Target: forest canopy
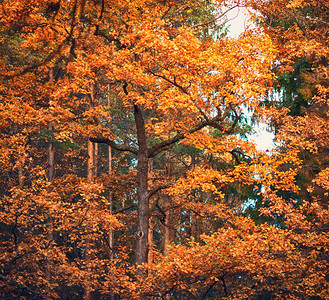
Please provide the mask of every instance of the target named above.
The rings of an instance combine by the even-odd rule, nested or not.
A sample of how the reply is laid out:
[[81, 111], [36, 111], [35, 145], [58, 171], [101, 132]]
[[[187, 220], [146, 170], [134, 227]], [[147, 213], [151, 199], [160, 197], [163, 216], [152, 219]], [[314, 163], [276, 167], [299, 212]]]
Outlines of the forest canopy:
[[[50, 0], [2, 0], [0, 4], [0, 187], [0, 299], [329, 299], [328, 248], [329, 137], [328, 124], [329, 0], [218, 0], [156, 0]], [[228, 36], [227, 13], [242, 6], [248, 9], [255, 24], [235, 38]], [[261, 151], [246, 137], [263, 121], [275, 134], [275, 148], [270, 151]]]

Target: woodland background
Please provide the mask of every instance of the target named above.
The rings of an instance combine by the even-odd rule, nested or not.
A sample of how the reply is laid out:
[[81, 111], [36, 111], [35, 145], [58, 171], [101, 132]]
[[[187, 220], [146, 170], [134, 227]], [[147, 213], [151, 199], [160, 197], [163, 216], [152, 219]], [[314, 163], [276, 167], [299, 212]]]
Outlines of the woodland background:
[[[0, 188], [0, 299], [329, 299], [328, 249], [329, 131], [328, 121], [329, 53], [329, 0], [185, 0], [89, 0], [1, 0], [0, 5]], [[256, 24], [236, 38], [227, 36], [226, 13], [236, 7], [248, 8]], [[259, 122], [265, 122], [275, 132], [276, 148], [266, 152], [258, 151], [254, 143], [246, 138]]]

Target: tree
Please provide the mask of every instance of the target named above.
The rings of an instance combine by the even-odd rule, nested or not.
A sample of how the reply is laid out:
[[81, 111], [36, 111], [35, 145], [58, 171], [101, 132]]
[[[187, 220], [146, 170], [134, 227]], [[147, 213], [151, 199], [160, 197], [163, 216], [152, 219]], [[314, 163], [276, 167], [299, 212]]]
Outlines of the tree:
[[[240, 2], [178, 1], [23, 1], [2, 1], [0, 7], [2, 47], [1, 62], [1, 136], [2, 152], [1, 242], [2, 252], [1, 261], [2, 297], [96, 298], [118, 295], [126, 299], [179, 296], [192, 297], [245, 297], [247, 293], [300, 294], [308, 288], [310, 297], [317, 294], [313, 278], [320, 278], [319, 284], [326, 284], [326, 280], [318, 275], [325, 272], [323, 260], [312, 261], [310, 257], [299, 252], [309, 236], [294, 234], [295, 224], [304, 213], [279, 197], [280, 192], [297, 192], [294, 178], [299, 161], [294, 151], [269, 156], [256, 150], [253, 144], [240, 138], [243, 110], [253, 110], [255, 118], [265, 118], [270, 111], [275, 117], [275, 108], [267, 109], [259, 100], [267, 95], [273, 79], [271, 68], [275, 50], [268, 36], [256, 30], [244, 33], [237, 39], [213, 35], [208, 26]], [[284, 228], [276, 228], [267, 224], [255, 225], [244, 213], [242, 206], [249, 202], [248, 193], [261, 193], [265, 204], [261, 212], [272, 220], [284, 214]], [[178, 246], [168, 246], [168, 235], [164, 252], [160, 246], [166, 227], [176, 234], [170, 238]], [[306, 279], [296, 287], [295, 261]], [[271, 281], [284, 286], [278, 293], [270, 289]], [[113, 152], [111, 169], [108, 163], [109, 146]], [[241, 192], [242, 196], [230, 195], [232, 190]], [[276, 263], [288, 264], [276, 271]], [[153, 233], [150, 227], [151, 212], [153, 220]], [[197, 274], [186, 263], [200, 270]], [[152, 260], [148, 260], [148, 251], [152, 251]], [[136, 246], [132, 241], [132, 236], [136, 236]], [[95, 144], [99, 149], [95, 158]]]
[[[280, 77], [278, 90], [284, 97], [278, 101], [278, 105], [283, 106], [285, 113], [275, 118], [273, 124], [277, 131], [277, 139], [284, 142], [283, 149], [294, 149], [299, 155], [302, 161], [301, 168], [298, 175], [299, 192], [295, 194], [280, 194], [287, 199], [294, 199], [294, 206], [304, 212], [301, 216], [308, 225], [305, 229], [314, 233], [313, 243], [304, 248], [305, 254], [313, 252], [324, 264], [328, 263], [327, 221], [328, 211], [327, 177], [328, 167], [326, 158], [328, 145], [327, 125], [328, 121], [327, 92], [328, 85], [327, 74], [328, 25], [326, 21], [328, 13], [328, 1], [273, 1], [269, 2], [259, 1], [253, 1], [254, 8], [256, 8], [259, 14], [258, 22], [271, 37], [279, 52], [278, 60], [274, 69]], [[315, 245], [321, 250], [317, 252]]]
[[301, 182], [304, 186], [302, 193], [303, 199], [312, 202], [316, 197], [325, 207], [328, 200], [326, 187], [327, 185], [325, 177], [328, 167], [326, 159], [328, 144], [327, 124], [328, 120], [327, 94], [328, 88], [327, 71], [328, 25], [326, 21], [328, 10], [326, 1], [307, 2], [303, 1], [274, 1], [266, 5], [261, 1], [254, 1], [257, 10], [262, 14], [261, 23], [275, 42], [279, 51], [279, 60], [277, 66], [277, 71], [281, 76], [280, 84], [284, 97], [281, 105], [289, 108], [288, 115], [277, 119], [275, 125], [279, 133], [278, 138], [283, 140], [290, 146], [297, 147], [304, 164], [300, 173]]

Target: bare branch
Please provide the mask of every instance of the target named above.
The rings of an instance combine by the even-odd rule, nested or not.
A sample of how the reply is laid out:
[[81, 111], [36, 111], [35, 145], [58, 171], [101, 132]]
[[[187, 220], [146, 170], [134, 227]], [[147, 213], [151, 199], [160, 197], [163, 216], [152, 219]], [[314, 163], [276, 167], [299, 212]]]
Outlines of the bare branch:
[[116, 150], [119, 151], [125, 151], [130, 152], [136, 155], [138, 154], [138, 149], [129, 146], [123, 145], [119, 145], [117, 144], [113, 141], [109, 139], [105, 138], [94, 138], [90, 137], [89, 140], [92, 142], [97, 143], [101, 143], [106, 144], [110, 146]]
[[168, 182], [170, 183], [165, 183], [157, 186], [150, 190], [148, 194], [149, 199], [150, 198], [159, 191], [167, 188], [172, 185], [172, 182]]
[[234, 109], [230, 103], [230, 107], [234, 114], [235, 118], [232, 124], [228, 130], [225, 131], [228, 133], [233, 133], [234, 130], [237, 124], [240, 119], [241, 116], [239, 115], [238, 114], [236, 110], [235, 111], [235, 107]]
[[[223, 130], [224, 129], [221, 123], [219, 122], [223, 120], [223, 116], [218, 115], [214, 117], [214, 118], [203, 121], [183, 133], [179, 133], [177, 134], [173, 137], [167, 140], [161, 142], [157, 144], [150, 148], [149, 147], [148, 155], [149, 157], [153, 157], [157, 155], [159, 153], [163, 151], [167, 150], [171, 148], [178, 142], [182, 140], [186, 137], [186, 135], [193, 133], [200, 130], [205, 127], [208, 126], [221, 130]], [[225, 132], [231, 133], [231, 131], [227, 131]], [[237, 119], [236, 122], [238, 121]]]
[[225, 273], [221, 278], [221, 282], [222, 281], [225, 294], [227, 297], [228, 293], [226, 283], [224, 277], [225, 277]]
[[124, 212], [131, 209], [135, 209], [138, 207], [135, 205], [133, 205], [126, 208], [123, 208], [112, 213], [113, 215]]
[[209, 293], [212, 288], [216, 285], [218, 281], [214, 281], [208, 288], [205, 293], [202, 297], [201, 299], [204, 300], [202, 299], [206, 299], [207, 294]]
[[159, 153], [172, 147], [179, 141], [185, 138], [187, 134], [190, 134], [195, 132], [205, 127], [210, 124], [207, 122], [202, 122], [183, 133], [179, 133], [175, 136], [174, 137], [159, 143], [155, 145], [149, 149], [148, 154], [149, 157], [153, 157], [157, 155]]
[[237, 151], [231, 150], [233, 151], [229, 151], [229, 152], [234, 158], [237, 164], [240, 164], [241, 163], [239, 158], [236, 152]]
[[151, 74], [155, 76], [163, 79], [180, 89], [182, 92], [188, 95], [190, 94], [188, 93], [187, 88], [190, 86], [186, 87], [183, 87], [176, 82], [176, 78], [174, 78], [174, 81], [173, 81], [166, 77], [162, 75], [154, 73], [153, 71], [149, 70], [148, 70]]
[[5, 76], [0, 75], [5, 80], [14, 79], [12, 78], [18, 77], [24, 75], [29, 72], [34, 70], [46, 64], [52, 60], [61, 50], [61, 49], [68, 40], [69, 42], [69, 38], [68, 38], [62, 43], [51, 53], [43, 60], [42, 61], [26, 67], [19, 71], [11, 75], [3, 75]]
[[4, 281], [5, 281], [12, 286], [14, 285], [22, 289], [24, 289], [30, 293], [36, 295], [40, 296], [43, 294], [31, 289], [27, 286], [20, 283], [15, 280], [8, 278], [7, 277], [0, 274], [0, 279]]
[[220, 15], [203, 22], [201, 22], [197, 24], [191, 26], [190, 28], [195, 28], [208, 25], [209, 24], [215, 22], [221, 18], [225, 15], [230, 11], [234, 9], [235, 8], [240, 7], [239, 2], [238, 4], [229, 8], [223, 13]]

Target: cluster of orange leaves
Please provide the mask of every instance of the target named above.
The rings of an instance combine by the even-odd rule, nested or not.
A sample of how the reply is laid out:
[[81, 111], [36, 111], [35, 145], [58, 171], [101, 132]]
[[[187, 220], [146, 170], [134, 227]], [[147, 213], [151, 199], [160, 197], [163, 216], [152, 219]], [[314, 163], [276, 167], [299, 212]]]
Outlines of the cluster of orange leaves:
[[[299, 203], [282, 195], [299, 193], [295, 178], [299, 167], [298, 146], [315, 151], [320, 146], [326, 146], [327, 130], [323, 119], [310, 116], [293, 120], [273, 110], [284, 124], [282, 139], [294, 141], [284, 153], [274, 152], [270, 155], [257, 151], [253, 143], [242, 140], [234, 132], [237, 118], [246, 107], [254, 112], [255, 118], [266, 118], [270, 113], [260, 102], [266, 95], [273, 79], [272, 66], [278, 50], [268, 35], [256, 29], [236, 39], [201, 40], [193, 28], [172, 25], [181, 18], [178, 13], [181, 7], [191, 8], [200, 5], [200, 1], [188, 1], [183, 5], [178, 1], [30, 1], [1, 1], [0, 8], [0, 23], [5, 50], [0, 62], [1, 168], [3, 172], [0, 219], [1, 224], [0, 285], [4, 297], [62, 297], [82, 293], [83, 288], [96, 295], [118, 295], [127, 299], [168, 297], [240, 299], [269, 294], [279, 299], [317, 296], [328, 300], [328, 234], [321, 231], [329, 217], [327, 211], [315, 201]], [[150, 204], [165, 206], [176, 218], [172, 223], [183, 236], [192, 224], [179, 224], [179, 216], [190, 214], [204, 233], [185, 239], [172, 238], [174, 244], [166, 245], [165, 251], [149, 242], [154, 261], [137, 268], [133, 262], [134, 246], [131, 240], [137, 216], [125, 206], [128, 201], [134, 206], [136, 201], [135, 162], [127, 157], [117, 157], [116, 168], [111, 176], [105, 172], [93, 181], [86, 180], [86, 142], [89, 137], [104, 136], [135, 149], [135, 139], [128, 122], [133, 105], [141, 106], [145, 115], [145, 128], [150, 144], [185, 132], [181, 145], [203, 151], [201, 162], [176, 177], [163, 179], [163, 169], [152, 172], [152, 186], [163, 184], [176, 180]], [[327, 55], [326, 44], [306, 43], [297, 29], [286, 33], [290, 43], [282, 49], [309, 55]], [[267, 220], [259, 224], [244, 213], [243, 205], [253, 200], [246, 197], [232, 198], [229, 191], [233, 185], [238, 191], [249, 189], [262, 198], [260, 213]], [[57, 176], [50, 181], [47, 177], [47, 148], [50, 144], [57, 145]], [[292, 9], [303, 5], [304, 1], [281, 1], [275, 1], [281, 13], [287, 7]], [[327, 168], [318, 174], [315, 183], [328, 190]], [[202, 122], [215, 123], [219, 138], [210, 126], [191, 131]], [[109, 208], [109, 193], [116, 202], [118, 211], [115, 215]], [[319, 101], [325, 101], [326, 87], [319, 83]], [[110, 249], [108, 236], [116, 232], [116, 248]], [[213, 157], [226, 167], [217, 168], [204, 158]], [[216, 5], [235, 5], [237, 1], [214, 1]], [[161, 234], [163, 230], [159, 222], [156, 231]], [[261, 6], [264, 1], [254, 1]]]

